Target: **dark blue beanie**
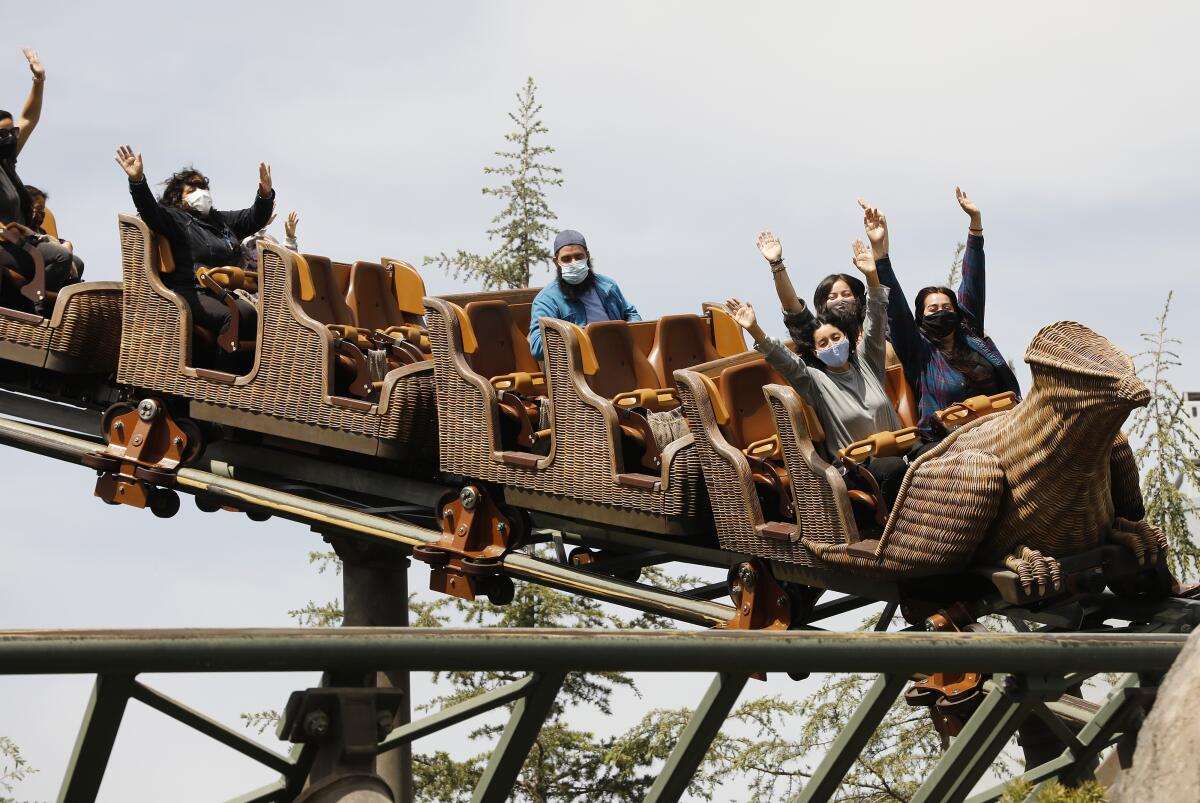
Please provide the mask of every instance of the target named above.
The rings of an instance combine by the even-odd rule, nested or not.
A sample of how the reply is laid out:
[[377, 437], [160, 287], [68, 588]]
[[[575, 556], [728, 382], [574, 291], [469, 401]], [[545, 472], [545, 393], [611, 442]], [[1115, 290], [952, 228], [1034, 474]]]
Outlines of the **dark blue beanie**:
[[556, 255], [564, 247], [570, 245], [581, 245], [586, 251], [587, 247], [585, 238], [580, 232], [573, 230], [563, 230], [555, 237], [553, 248], [553, 255]]

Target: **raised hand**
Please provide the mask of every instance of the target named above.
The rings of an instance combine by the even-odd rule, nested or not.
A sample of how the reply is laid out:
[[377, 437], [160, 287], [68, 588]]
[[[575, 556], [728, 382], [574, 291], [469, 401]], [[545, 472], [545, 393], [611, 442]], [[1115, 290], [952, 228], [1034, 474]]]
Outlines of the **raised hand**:
[[961, 208], [970, 216], [972, 229], [981, 229], [981, 213], [979, 208], [976, 203], [970, 200], [965, 192], [958, 187], [955, 190], [957, 200]]
[[130, 180], [136, 181], [140, 181], [144, 179], [144, 172], [143, 168], [142, 155], [134, 152], [130, 145], [126, 144], [117, 148], [115, 160], [127, 174]]
[[272, 188], [272, 180], [270, 167], [266, 162], [261, 162], [259, 168], [259, 196], [265, 198], [271, 195]]
[[756, 324], [756, 314], [751, 304], [732, 297], [725, 302], [725, 309], [730, 315], [739, 325], [748, 330], [752, 329]]
[[289, 214], [285, 223], [285, 236], [286, 240], [295, 240], [298, 221], [299, 219], [298, 215], [295, 211], [291, 211]]
[[852, 246], [853, 252], [853, 261], [857, 269], [868, 277], [876, 271], [875, 260], [872, 249], [867, 247], [861, 240], [855, 240]]
[[33, 80], [39, 83], [45, 80], [45, 69], [40, 60], [36, 51], [29, 48], [24, 48], [23, 53], [28, 62], [30, 68], [33, 75]]
[[782, 258], [782, 247], [778, 238], [771, 231], [763, 231], [758, 235], [757, 242], [757, 246], [764, 257], [770, 262], [779, 262]]
[[875, 259], [881, 259], [887, 256], [889, 252], [889, 237], [886, 218], [878, 209], [867, 204], [861, 197], [858, 202], [864, 213], [864, 227]]

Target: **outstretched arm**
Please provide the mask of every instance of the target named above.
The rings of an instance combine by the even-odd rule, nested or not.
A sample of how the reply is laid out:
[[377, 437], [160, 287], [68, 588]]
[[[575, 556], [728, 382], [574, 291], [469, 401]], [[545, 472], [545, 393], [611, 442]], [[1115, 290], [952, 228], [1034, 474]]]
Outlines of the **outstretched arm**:
[[31, 91], [22, 111], [21, 118], [18, 124], [20, 128], [16, 148], [17, 155], [22, 149], [39, 122], [42, 108], [45, 71], [36, 52], [26, 47], [23, 52], [28, 62], [33, 77]]
[[177, 226], [173, 218], [164, 211], [151, 192], [145, 179], [141, 154], [134, 151], [127, 143], [117, 149], [115, 160], [122, 168], [128, 176], [130, 193], [138, 213], [151, 230], [169, 238], [176, 234]]
[[892, 267], [889, 254], [889, 235], [886, 218], [878, 209], [867, 204], [862, 198], [857, 201], [864, 212], [864, 226], [870, 243], [879, 281], [888, 291], [887, 317], [888, 321], [887, 337], [891, 340], [898, 359], [905, 365], [906, 371], [918, 364], [919, 339], [914, 316]]
[[782, 246], [777, 237], [771, 231], [763, 231], [758, 236], [757, 245], [764, 258], [768, 261], [777, 295], [782, 305], [784, 322], [793, 341], [797, 341], [804, 328], [809, 325], [814, 317], [795, 290], [783, 261]]
[[766, 360], [810, 405], [816, 405], [816, 397], [819, 393], [810, 374], [811, 370], [798, 355], [789, 350], [777, 340], [768, 336], [757, 323], [756, 314], [751, 304], [730, 297], [725, 304], [726, 310], [735, 321], [751, 334], [756, 348], [763, 353]]
[[970, 319], [968, 323], [980, 334], [984, 334], [984, 319], [986, 295], [984, 243], [980, 209], [960, 188], [956, 187], [956, 197], [960, 206], [970, 219], [967, 243], [962, 262], [962, 279], [958, 291], [959, 306]]
[[274, 194], [270, 167], [264, 161], [259, 168], [259, 188], [253, 205], [249, 208], [225, 214], [230, 227], [239, 238], [245, 238], [257, 232], [269, 224], [274, 208]]
[[882, 381], [886, 375], [887, 289], [881, 285], [872, 250], [859, 240], [853, 242], [854, 263], [857, 269], [863, 273], [867, 286], [867, 298], [863, 340], [859, 350], [865, 365]]

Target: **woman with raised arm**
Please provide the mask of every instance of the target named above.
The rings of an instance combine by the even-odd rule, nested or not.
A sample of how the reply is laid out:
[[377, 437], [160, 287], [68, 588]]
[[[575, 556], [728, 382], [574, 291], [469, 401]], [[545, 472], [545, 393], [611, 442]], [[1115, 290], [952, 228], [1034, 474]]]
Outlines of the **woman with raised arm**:
[[[23, 108], [20, 120], [15, 123], [11, 113], [0, 109], [0, 228], [5, 232], [0, 244], [0, 271], [11, 272], [19, 277], [19, 283], [27, 283], [35, 274], [35, 251], [45, 265], [45, 290], [54, 291], [80, 280], [83, 262], [76, 263], [71, 252], [55, 240], [38, 235], [34, 227], [34, 202], [16, 171], [17, 158], [28, 141], [40, 118], [46, 72], [36, 52], [26, 47], [23, 52], [32, 74], [32, 88]], [[3, 306], [28, 306], [29, 302], [22, 299], [15, 283], [5, 281]]]
[[[816, 315], [825, 315], [838, 320], [842, 328], [848, 331], [852, 329], [861, 334], [866, 313], [866, 286], [859, 278], [845, 273], [830, 274], [819, 282], [813, 294], [813, 307], [809, 307], [798, 297], [784, 264], [781, 242], [771, 231], [764, 231], [759, 234], [757, 242], [759, 250], [770, 266], [775, 288], [783, 309], [784, 323], [793, 342], [799, 343]], [[888, 365], [895, 365], [896, 359], [890, 344], [886, 344]]]
[[926, 286], [917, 293], [914, 308], [910, 309], [890, 261], [887, 219], [878, 209], [859, 199], [880, 282], [889, 289], [888, 316], [889, 336], [918, 400], [919, 425], [926, 441], [938, 440], [946, 433], [934, 413], [976, 395], [992, 395], [1006, 391], [1021, 392], [1016, 377], [995, 344], [984, 333], [985, 293], [986, 289], [984, 243], [980, 209], [960, 188], [956, 188], [957, 201], [970, 220], [966, 247], [962, 264], [962, 279], [957, 292], [943, 286]]
[[[879, 432], [900, 429], [900, 423], [884, 387], [886, 368], [885, 346], [888, 290], [880, 283], [872, 253], [860, 240], [853, 244], [855, 265], [865, 276], [867, 301], [863, 338], [857, 343], [856, 332], [844, 330], [845, 318], [825, 312], [817, 316], [800, 334], [797, 345], [805, 359], [792, 352], [777, 340], [766, 335], [759, 325], [751, 305], [731, 297], [725, 304], [733, 318], [752, 335], [756, 348], [816, 412], [825, 431], [824, 450], [832, 462], [840, 449]], [[889, 502], [895, 498], [905, 467], [902, 458], [881, 458], [869, 460], [867, 466]]]
[[[126, 144], [117, 149], [116, 161], [128, 175], [130, 192], [139, 215], [154, 232], [168, 240], [176, 269], [163, 275], [163, 281], [191, 307], [195, 323], [219, 335], [229, 328], [233, 314], [222, 300], [198, 284], [195, 274], [197, 268], [230, 266], [244, 267], [242, 240], [263, 228], [273, 213], [275, 195], [269, 165], [260, 162], [258, 192], [251, 207], [238, 211], [214, 210], [208, 180], [200, 171], [186, 166], [167, 179], [161, 199], [154, 198], [145, 180], [142, 157]], [[256, 306], [239, 297], [237, 301], [240, 338], [253, 339], [257, 324]], [[240, 355], [218, 352], [218, 368], [241, 367]]]

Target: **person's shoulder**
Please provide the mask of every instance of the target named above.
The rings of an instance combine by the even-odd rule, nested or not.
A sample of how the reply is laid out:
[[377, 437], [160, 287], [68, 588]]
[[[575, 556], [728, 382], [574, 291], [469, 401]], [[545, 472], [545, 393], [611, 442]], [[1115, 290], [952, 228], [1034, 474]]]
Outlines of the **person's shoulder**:
[[563, 294], [556, 281], [552, 280], [545, 285], [534, 297], [533, 304], [538, 304], [539, 302], [556, 304], [564, 298]]

